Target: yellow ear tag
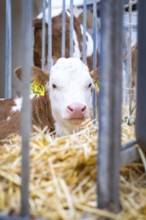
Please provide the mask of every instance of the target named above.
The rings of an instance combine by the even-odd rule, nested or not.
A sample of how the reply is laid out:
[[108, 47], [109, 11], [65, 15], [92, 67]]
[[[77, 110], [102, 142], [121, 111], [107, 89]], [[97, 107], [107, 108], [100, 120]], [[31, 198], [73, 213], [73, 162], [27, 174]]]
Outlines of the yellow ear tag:
[[99, 85], [97, 80], [95, 83], [95, 87], [97, 91], [98, 93], [99, 91]]
[[44, 96], [45, 92], [45, 88], [44, 87], [39, 81], [39, 80], [36, 79], [31, 83], [30, 88], [30, 93], [33, 94], [41, 96]]

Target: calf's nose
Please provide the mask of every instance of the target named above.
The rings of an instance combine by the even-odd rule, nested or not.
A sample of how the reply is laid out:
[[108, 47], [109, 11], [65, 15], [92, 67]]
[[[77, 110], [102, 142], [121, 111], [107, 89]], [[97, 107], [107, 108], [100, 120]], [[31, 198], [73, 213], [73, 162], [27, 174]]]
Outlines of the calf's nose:
[[83, 118], [85, 114], [86, 110], [86, 105], [79, 103], [74, 103], [72, 104], [67, 106], [67, 111], [70, 117], [70, 118], [74, 118], [78, 119], [79, 118]]

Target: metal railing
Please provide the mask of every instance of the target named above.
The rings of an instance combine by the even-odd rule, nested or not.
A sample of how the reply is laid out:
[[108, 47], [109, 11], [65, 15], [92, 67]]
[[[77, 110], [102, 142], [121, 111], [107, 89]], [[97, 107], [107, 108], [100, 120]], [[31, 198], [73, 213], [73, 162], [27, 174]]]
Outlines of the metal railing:
[[[121, 124], [122, 82], [122, 11], [123, 9], [122, 0], [117, 1], [111, 0], [102, 0], [101, 35], [100, 83], [99, 120], [99, 143], [98, 166], [98, 172], [97, 176], [98, 182], [98, 200], [97, 204], [99, 208], [104, 208], [116, 212], [120, 211], [119, 192], [118, 184], [119, 182], [119, 172], [120, 166], [131, 162], [139, 158], [137, 150], [134, 146], [138, 144], [146, 151], [146, 138], [145, 134], [146, 128], [146, 104], [145, 97], [146, 91], [145, 87], [146, 83], [145, 65], [146, 49], [145, 43], [146, 35], [146, 28], [145, 24], [146, 16], [146, 1], [139, 0], [139, 15], [138, 38], [138, 66], [137, 89], [137, 104], [136, 127], [136, 140], [126, 144], [121, 149]], [[32, 52], [27, 54], [28, 47], [32, 49], [32, 1], [28, 0], [22, 0], [22, 33], [23, 43], [22, 47], [23, 55], [22, 59], [23, 75], [23, 89], [22, 128], [22, 164], [21, 168], [22, 172], [21, 203], [21, 210], [20, 217], [0, 216], [0, 219], [7, 220], [7, 219], [14, 220], [29, 219], [29, 195], [28, 191], [29, 187], [29, 139], [31, 123], [30, 125], [31, 117], [30, 118], [31, 107], [29, 97], [30, 69], [32, 62]], [[7, 85], [10, 84], [11, 78], [11, 26], [11, 1], [7, 0], [7, 16], [6, 28], [8, 31], [6, 47], [7, 53], [6, 60], [6, 97], [11, 96], [11, 89]], [[48, 10], [49, 14], [48, 19], [48, 59], [49, 69], [51, 68], [52, 62], [52, 28], [51, 9], [52, 1], [48, 0]], [[42, 67], [44, 70], [45, 60], [45, 44], [46, 40], [45, 33], [45, 13], [46, 1], [44, 0], [43, 3], [42, 48]], [[70, 11], [70, 56], [73, 56], [73, 14], [72, 10], [73, 4], [71, 0]], [[65, 56], [65, 1], [63, 1], [62, 34], [62, 56]], [[95, 50], [97, 45], [96, 14], [96, 0], [92, 1], [93, 7], [93, 21], [94, 27], [93, 36]], [[85, 44], [86, 20], [86, 1], [84, 1], [84, 16], [83, 21], [84, 25], [83, 36], [83, 61], [86, 62], [86, 58], [85, 54], [86, 48]], [[93, 60], [93, 67], [96, 68], [96, 52], [94, 49]], [[94, 102], [96, 98], [94, 95]]]

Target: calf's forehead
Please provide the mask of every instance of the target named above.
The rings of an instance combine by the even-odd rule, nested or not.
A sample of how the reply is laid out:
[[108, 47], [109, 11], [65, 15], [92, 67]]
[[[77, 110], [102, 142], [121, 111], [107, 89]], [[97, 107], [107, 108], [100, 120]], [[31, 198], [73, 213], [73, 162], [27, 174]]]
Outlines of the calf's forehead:
[[50, 80], [66, 81], [74, 81], [72, 80], [79, 81], [84, 81], [91, 80], [91, 79], [88, 68], [80, 59], [74, 58], [62, 58], [57, 61], [57, 62], [52, 68], [50, 74]]

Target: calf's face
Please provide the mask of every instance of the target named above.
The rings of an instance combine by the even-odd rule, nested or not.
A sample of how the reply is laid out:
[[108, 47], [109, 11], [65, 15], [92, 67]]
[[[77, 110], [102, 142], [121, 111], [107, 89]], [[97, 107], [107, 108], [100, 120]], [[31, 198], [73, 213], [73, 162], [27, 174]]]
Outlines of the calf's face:
[[79, 125], [87, 118], [88, 119], [91, 106], [93, 82], [89, 71], [87, 67], [80, 59], [76, 58], [60, 58], [57, 62], [51, 69], [50, 73], [49, 88], [49, 94], [51, 105], [52, 113], [55, 123], [56, 133], [59, 135], [70, 134], [73, 130], [77, 130]]

